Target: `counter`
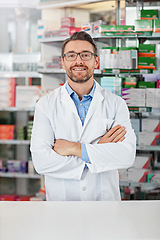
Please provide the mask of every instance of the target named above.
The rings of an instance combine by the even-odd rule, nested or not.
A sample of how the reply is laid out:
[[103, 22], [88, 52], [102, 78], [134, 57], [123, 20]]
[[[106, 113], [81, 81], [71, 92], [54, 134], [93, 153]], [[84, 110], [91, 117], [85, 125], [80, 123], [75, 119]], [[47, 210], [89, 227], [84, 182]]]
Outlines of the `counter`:
[[93, 240], [130, 239], [160, 239], [160, 201], [124, 201], [120, 202], [0, 202], [0, 240], [47, 240]]

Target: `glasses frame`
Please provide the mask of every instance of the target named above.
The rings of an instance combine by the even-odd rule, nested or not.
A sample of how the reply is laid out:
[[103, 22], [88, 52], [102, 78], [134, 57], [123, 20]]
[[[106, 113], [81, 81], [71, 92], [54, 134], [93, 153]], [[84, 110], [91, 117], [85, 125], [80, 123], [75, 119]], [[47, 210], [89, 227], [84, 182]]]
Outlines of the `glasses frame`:
[[[94, 53], [89, 51], [83, 51], [78, 53], [76, 52], [68, 52], [64, 54], [63, 54], [62, 58], [64, 59], [65, 57], [66, 61], [68, 61], [71, 62], [76, 60], [78, 56], [79, 55], [81, 59], [81, 60], [86, 61], [90, 61], [91, 60], [93, 56], [97, 57], [97, 54]], [[66, 57], [66, 56], [68, 53], [72, 53], [76, 54], [76, 58], [73, 60], [67, 60]], [[81, 54], [83, 54], [84, 53], [90, 53], [91, 54], [91, 58], [88, 60], [84, 60], [81, 56]]]

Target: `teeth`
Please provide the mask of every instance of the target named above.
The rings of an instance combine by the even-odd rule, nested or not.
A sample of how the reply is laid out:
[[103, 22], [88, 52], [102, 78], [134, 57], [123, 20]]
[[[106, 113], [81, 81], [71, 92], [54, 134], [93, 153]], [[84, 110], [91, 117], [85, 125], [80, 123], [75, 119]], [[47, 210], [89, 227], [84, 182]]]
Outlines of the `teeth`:
[[73, 70], [78, 71], [82, 71], [86, 69], [84, 68], [73, 68]]

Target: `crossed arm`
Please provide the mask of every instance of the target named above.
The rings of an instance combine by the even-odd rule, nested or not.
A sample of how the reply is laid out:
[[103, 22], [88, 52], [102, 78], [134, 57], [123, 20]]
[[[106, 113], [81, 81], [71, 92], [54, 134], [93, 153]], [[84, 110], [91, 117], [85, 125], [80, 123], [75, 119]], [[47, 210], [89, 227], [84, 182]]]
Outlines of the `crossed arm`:
[[[81, 158], [81, 143], [76, 142], [72, 142], [65, 140], [61, 139], [57, 139], [54, 144], [53, 150], [57, 153], [62, 156], [69, 156], [73, 155], [78, 157]], [[121, 125], [117, 125], [110, 130], [99, 140], [97, 144], [108, 143], [113, 143], [122, 142], [125, 138], [124, 136], [126, 133], [125, 127], [119, 126]]]

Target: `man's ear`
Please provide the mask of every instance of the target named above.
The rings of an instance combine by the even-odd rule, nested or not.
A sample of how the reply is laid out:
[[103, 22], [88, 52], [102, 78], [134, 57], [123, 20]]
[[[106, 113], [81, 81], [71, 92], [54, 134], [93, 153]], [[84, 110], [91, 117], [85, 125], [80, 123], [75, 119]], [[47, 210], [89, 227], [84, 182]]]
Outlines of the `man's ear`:
[[64, 70], [65, 70], [65, 67], [64, 60], [61, 56], [61, 63]]
[[98, 56], [96, 56], [95, 61], [95, 68], [99, 68], [98, 67], [100, 63], [100, 57]]

